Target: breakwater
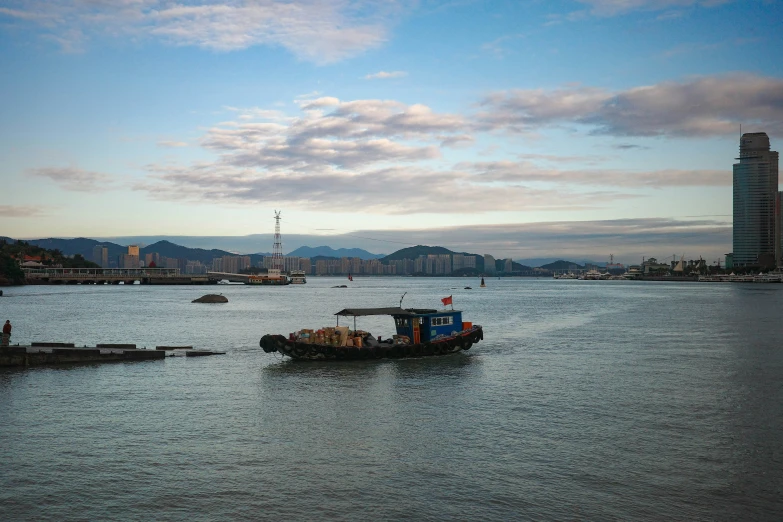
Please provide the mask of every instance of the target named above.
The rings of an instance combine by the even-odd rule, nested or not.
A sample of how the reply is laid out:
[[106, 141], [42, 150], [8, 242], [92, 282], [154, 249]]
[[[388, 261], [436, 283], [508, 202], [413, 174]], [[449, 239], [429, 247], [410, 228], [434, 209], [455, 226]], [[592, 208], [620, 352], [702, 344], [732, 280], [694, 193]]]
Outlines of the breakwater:
[[0, 348], [0, 367], [20, 367], [85, 363], [127, 361], [160, 360], [164, 359], [168, 352], [176, 350], [186, 350], [185, 356], [197, 356], [216, 355], [226, 353], [203, 350], [192, 350], [191, 346], [176, 347], [170, 346], [160, 346], [153, 349], [137, 348], [135, 344], [98, 344], [94, 347], [77, 347], [72, 343], [59, 343], [35, 342], [30, 345], [19, 345]]

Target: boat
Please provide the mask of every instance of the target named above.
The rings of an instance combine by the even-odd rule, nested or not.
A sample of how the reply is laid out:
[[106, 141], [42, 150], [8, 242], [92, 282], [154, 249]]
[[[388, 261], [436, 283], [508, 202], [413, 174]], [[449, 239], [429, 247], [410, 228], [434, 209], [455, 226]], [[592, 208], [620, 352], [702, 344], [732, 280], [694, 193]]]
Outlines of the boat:
[[485, 282], [483, 277], [482, 276], [480, 286], [481, 288], [485, 288], [486, 286]]
[[291, 282], [287, 275], [282, 273], [279, 269], [269, 269], [266, 274], [252, 275], [248, 276], [247, 284], [254, 285], [289, 285]]
[[[336, 313], [337, 326], [316, 331], [310, 330], [301, 330], [288, 336], [269, 334], [262, 336], [259, 345], [267, 353], [277, 352], [297, 360], [353, 360], [440, 356], [468, 350], [476, 343], [484, 339], [482, 326], [462, 321], [462, 310], [409, 309], [395, 308], [354, 308], [344, 309]], [[386, 340], [377, 339], [367, 332], [356, 329], [356, 317], [385, 316], [394, 318], [397, 334]], [[339, 317], [354, 317], [354, 330], [339, 325]]]
[[351, 274], [349, 272], [348, 276], [348, 280], [350, 281], [353, 281], [353, 278]]
[[289, 276], [291, 284], [306, 284], [306, 275], [305, 271], [301, 270], [291, 270]]

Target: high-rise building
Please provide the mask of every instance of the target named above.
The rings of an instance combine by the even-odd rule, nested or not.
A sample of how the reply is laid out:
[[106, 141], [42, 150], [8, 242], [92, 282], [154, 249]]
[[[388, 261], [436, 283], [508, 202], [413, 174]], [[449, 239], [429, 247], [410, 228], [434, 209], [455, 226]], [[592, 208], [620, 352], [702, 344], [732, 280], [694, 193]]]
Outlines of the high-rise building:
[[766, 133], [746, 133], [741, 136], [739, 162], [733, 166], [733, 261], [735, 266], [773, 266], [780, 258], [780, 226], [779, 211], [776, 207], [779, 199], [778, 188], [778, 152], [771, 151], [769, 139]]
[[776, 262], [776, 267], [783, 267], [783, 192], [778, 192], [776, 208], [776, 220], [778, 228], [778, 232], [776, 236], [777, 243], [776, 250], [777, 257]]
[[98, 245], [93, 248], [92, 254], [93, 262], [104, 268], [108, 267], [108, 248], [102, 245]]
[[484, 272], [488, 274], [494, 274], [496, 271], [496, 266], [495, 259], [492, 255], [486, 254], [484, 256]]

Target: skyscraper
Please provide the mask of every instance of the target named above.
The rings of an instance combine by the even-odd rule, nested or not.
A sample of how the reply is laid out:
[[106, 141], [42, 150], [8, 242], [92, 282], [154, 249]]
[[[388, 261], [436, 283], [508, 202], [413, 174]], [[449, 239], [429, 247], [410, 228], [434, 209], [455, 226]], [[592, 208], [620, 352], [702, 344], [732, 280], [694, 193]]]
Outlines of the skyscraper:
[[108, 267], [108, 248], [102, 245], [98, 245], [93, 248], [92, 254], [93, 262], [104, 268]]
[[735, 266], [773, 266], [780, 258], [780, 220], [777, 208], [778, 196], [778, 153], [770, 150], [770, 142], [766, 133], [746, 133], [741, 136], [739, 163], [733, 165], [733, 258]]

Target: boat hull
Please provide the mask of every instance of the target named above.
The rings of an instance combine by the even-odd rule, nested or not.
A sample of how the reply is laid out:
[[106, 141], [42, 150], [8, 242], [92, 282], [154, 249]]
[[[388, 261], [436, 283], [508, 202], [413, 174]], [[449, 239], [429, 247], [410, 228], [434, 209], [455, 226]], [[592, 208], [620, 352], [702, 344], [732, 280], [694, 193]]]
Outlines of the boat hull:
[[287, 339], [283, 336], [269, 334], [262, 337], [260, 341], [261, 348], [268, 353], [277, 352], [297, 360], [326, 361], [339, 361], [373, 359], [430, 357], [446, 355], [469, 350], [473, 344], [483, 340], [483, 331], [481, 326], [475, 326], [456, 335], [431, 342], [423, 343], [399, 345], [382, 343], [377, 346], [354, 347], [304, 343]]

